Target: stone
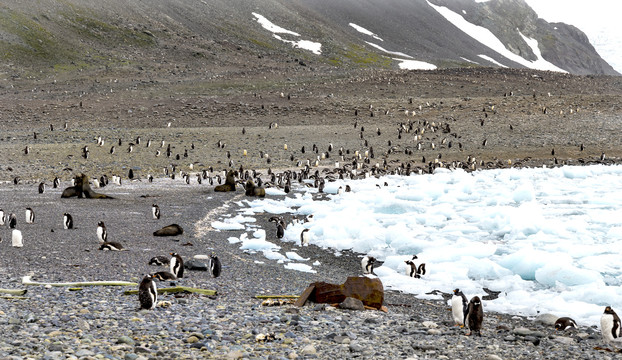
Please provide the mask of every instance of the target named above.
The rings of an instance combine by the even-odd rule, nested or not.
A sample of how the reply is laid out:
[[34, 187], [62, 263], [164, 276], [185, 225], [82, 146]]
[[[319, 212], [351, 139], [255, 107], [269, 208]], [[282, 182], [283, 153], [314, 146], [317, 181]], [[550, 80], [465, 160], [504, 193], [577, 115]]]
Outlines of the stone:
[[428, 329], [427, 333], [430, 335], [441, 335], [442, 333], [442, 331], [438, 329]]
[[209, 270], [207, 264], [199, 260], [192, 259], [184, 262], [184, 266], [187, 270], [196, 271], [205, 271]]
[[361, 300], [350, 297], [347, 297], [344, 301], [339, 304], [339, 308], [343, 309], [352, 310], [365, 310], [364, 304]]
[[117, 339], [117, 344], [121, 344], [134, 345], [135, 341], [131, 338], [127, 336], [122, 336]]
[[[362, 277], [348, 277], [344, 284], [331, 284], [324, 282], [317, 282], [310, 285], [309, 288], [314, 287], [313, 291], [309, 295], [309, 300], [318, 303], [341, 303], [348, 297], [356, 298], [362, 301], [364, 305], [378, 309], [382, 307], [384, 299], [384, 289], [381, 281], [377, 278]], [[309, 291], [305, 290], [305, 296]], [[303, 299], [302, 295], [299, 300]]]
[[490, 354], [485, 357], [485, 360], [503, 360], [502, 358], [498, 356], [493, 354]]
[[226, 359], [236, 360], [234, 359], [240, 359], [244, 357], [244, 353], [242, 351], [238, 350], [235, 350], [228, 353], [227, 352]]
[[553, 326], [558, 318], [560, 318], [558, 316], [551, 314], [547, 313], [545, 314], [541, 314], [536, 317], [535, 321], [536, 323], [540, 323], [546, 325]]
[[193, 335], [191, 336], [190, 336], [186, 339], [186, 343], [193, 344], [198, 342], [199, 340], [199, 338]]
[[304, 355], [316, 355], [317, 353], [317, 351], [313, 345], [309, 344], [310, 345], [306, 345], [301, 351], [301, 354]]
[[563, 344], [570, 345], [575, 343], [575, 340], [573, 338], [569, 337], [567, 337], [557, 336], [553, 338], [553, 341], [559, 343]]
[[425, 327], [431, 329], [438, 328], [438, 325], [435, 323], [431, 321], [425, 321], [421, 324]]

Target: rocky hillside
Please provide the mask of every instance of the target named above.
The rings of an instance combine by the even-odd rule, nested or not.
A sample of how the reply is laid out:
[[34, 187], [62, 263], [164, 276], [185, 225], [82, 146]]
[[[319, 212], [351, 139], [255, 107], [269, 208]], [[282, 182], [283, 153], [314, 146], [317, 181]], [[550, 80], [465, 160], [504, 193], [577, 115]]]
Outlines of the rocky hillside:
[[[17, 0], [7, 0], [0, 4], [0, 73], [3, 78], [35, 77], [50, 73], [60, 77], [113, 71], [119, 74], [141, 72], [155, 78], [164, 74], [179, 76], [192, 71], [208, 78], [224, 72], [268, 74], [287, 69], [294, 71], [338, 71], [362, 67], [398, 69], [402, 60], [420, 61], [431, 67], [493, 66], [528, 67], [539, 58], [524, 37], [535, 40], [544, 59], [573, 74], [617, 74], [594, 50], [580, 30], [564, 24], [549, 24], [541, 19], [521, 0], [497, 0], [481, 3], [470, 0], [388, 0], [382, 1], [342, 0], [264, 0], [260, 1], [240, 0], [152, 0], [148, 1], [130, 0], [41, 0], [34, 3]], [[467, 34], [441, 14], [441, 10], [458, 15], [479, 29], [488, 29], [509, 51], [523, 59], [509, 58], [483, 44], [479, 38]], [[274, 34], [262, 19], [289, 31]], [[318, 51], [307, 50], [309, 44], [320, 44]]]

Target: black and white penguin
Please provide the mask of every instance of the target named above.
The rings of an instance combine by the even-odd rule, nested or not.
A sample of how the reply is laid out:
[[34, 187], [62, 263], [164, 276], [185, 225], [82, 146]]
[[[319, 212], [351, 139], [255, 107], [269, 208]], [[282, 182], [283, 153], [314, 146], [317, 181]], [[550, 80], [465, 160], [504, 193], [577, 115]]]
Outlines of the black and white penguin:
[[17, 218], [15, 214], [13, 213], [11, 213], [8, 218], [8, 225], [10, 229], [15, 229], [16, 227], [17, 222]]
[[373, 257], [369, 256], [365, 256], [361, 261], [362, 270], [364, 275], [367, 274], [371, 274], [375, 275], [374, 271], [374, 265], [376, 261], [377, 260]]
[[408, 260], [404, 262], [408, 265], [408, 266], [406, 270], [406, 275], [410, 277], [417, 278], [421, 278], [426, 273], [425, 264], [426, 263], [422, 263], [418, 266], [415, 264], [413, 260]]
[[23, 247], [23, 239], [21, 231], [17, 229], [13, 229], [12, 232], [12, 246], [15, 247]]
[[152, 278], [161, 281], [166, 281], [177, 280], [177, 277], [173, 274], [167, 271], [161, 271], [153, 274], [152, 273]]
[[309, 229], [303, 229], [300, 235], [301, 246], [308, 246], [310, 239]]
[[465, 315], [467, 312], [468, 305], [468, 301], [466, 297], [460, 289], [457, 288], [453, 290], [454, 294], [451, 299], [452, 313], [453, 319], [456, 325], [463, 326], [465, 325]]
[[607, 306], [604, 311], [601, 317], [600, 322], [602, 335], [605, 342], [609, 344], [614, 342], [618, 342], [621, 334], [621, 324], [620, 319], [614, 310], [609, 306]]
[[39, 183], [38, 189], [38, 193], [41, 194], [45, 192], [45, 184], [46, 183], [43, 182]]
[[0, 211], [0, 226], [4, 226], [6, 223], [6, 219], [4, 211], [1, 208]]
[[221, 262], [220, 261], [218, 257], [214, 254], [210, 254], [208, 261], [208, 268], [211, 276], [215, 278], [220, 276], [222, 268]]
[[73, 229], [73, 220], [72, 216], [68, 213], [64, 213], [63, 217], [63, 221], [64, 229]]
[[466, 335], [469, 336], [475, 333], [481, 337], [481, 330], [484, 316], [482, 304], [480, 299], [478, 296], [474, 296], [469, 302], [465, 316], [465, 325], [469, 327], [470, 332]]
[[100, 245], [99, 250], [121, 251], [125, 249], [124, 248], [121, 243], [115, 242], [104, 242]]
[[577, 325], [576, 322], [572, 319], [568, 317], [562, 317], [558, 319], [557, 319], [554, 325], [556, 330], [561, 331], [562, 331], [573, 328], [577, 329]]
[[148, 309], [146, 310], [154, 309], [157, 303], [157, 287], [153, 279], [152, 275], [146, 275], [142, 280], [139, 286], [139, 292], [138, 292], [141, 309]]
[[53, 181], [53, 188], [58, 188], [60, 185], [60, 179], [57, 177], [55, 177]]
[[174, 274], [177, 278], [183, 278], [184, 269], [184, 265], [182, 257], [179, 254], [175, 253], [171, 253], [169, 254], [173, 256], [170, 260], [170, 272]]
[[96, 233], [97, 233], [98, 240], [103, 243], [107, 241], [107, 232], [106, 227], [103, 221], [99, 221], [98, 224]]
[[35, 218], [35, 214], [32, 208], [28, 207], [25, 211], [25, 221], [30, 224], [34, 223]]
[[168, 257], [164, 255], [157, 255], [159, 256], [152, 257], [149, 262], [149, 265], [166, 266], [168, 266], [170, 261]]
[[277, 222], [276, 226], [277, 228], [277, 237], [278, 239], [282, 239], [284, 236], [284, 228], [282, 223], [281, 222]]
[[153, 219], [160, 219], [160, 217], [161, 215], [159, 206], [157, 204], [153, 204], [152, 207], [152, 215]]

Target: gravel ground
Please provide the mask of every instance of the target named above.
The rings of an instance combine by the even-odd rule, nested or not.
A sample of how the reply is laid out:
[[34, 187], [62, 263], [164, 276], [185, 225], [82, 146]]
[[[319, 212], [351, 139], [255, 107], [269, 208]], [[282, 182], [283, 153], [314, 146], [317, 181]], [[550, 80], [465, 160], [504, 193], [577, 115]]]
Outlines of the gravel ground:
[[[15, 213], [24, 236], [24, 248], [11, 248], [9, 228], [0, 228], [2, 260], [0, 267], [0, 288], [28, 289], [24, 299], [0, 299], [0, 359], [239, 359], [351, 358], [372, 359], [614, 359], [614, 354], [594, 350], [594, 346], [603, 346], [599, 329], [581, 328], [575, 331], [556, 332], [546, 315], [537, 321], [518, 316], [486, 313], [482, 337], [466, 337], [466, 330], [453, 326], [447, 302], [418, 300], [412, 295], [391, 291], [384, 293], [388, 312], [343, 310], [312, 303], [300, 308], [289, 305], [266, 307], [253, 296], [264, 294], [299, 294], [313, 281], [341, 283], [349, 276], [359, 276], [360, 256], [347, 252], [337, 258], [331, 252], [312, 246], [297, 250], [301, 256], [317, 258], [322, 263], [317, 274], [289, 270], [261, 255], [241, 251], [238, 244], [230, 244], [226, 238], [240, 235], [239, 231], [204, 231], [204, 225], [235, 212], [243, 193], [214, 193], [210, 185], [185, 184], [179, 179], [156, 178], [152, 185], [145, 181], [125, 182], [123, 186], [110, 185], [99, 191], [114, 196], [116, 200], [60, 199], [60, 189], [50, 189], [39, 195], [35, 184], [3, 185], [0, 189], [3, 211]], [[216, 290], [217, 296], [189, 295], [161, 295], [159, 299], [171, 303], [153, 310], [139, 310], [137, 295], [123, 295], [124, 287], [83, 286], [78, 290], [61, 287], [27, 286], [21, 284], [22, 275], [32, 275], [33, 281], [46, 282], [109, 280], [138, 281], [145, 274], [162, 269], [147, 265], [150, 257], [175, 251], [187, 259], [198, 254], [217, 253], [223, 264], [223, 274], [214, 280], [207, 272], [189, 271], [177, 284]], [[120, 252], [99, 251], [95, 229], [98, 221], [105, 221], [110, 240], [120, 242], [129, 250]], [[150, 235], [153, 231], [171, 223], [178, 223], [185, 229], [184, 235], [174, 238], [157, 238]], [[266, 229], [269, 241], [275, 227], [267, 221], [271, 214], [259, 214], [256, 225]], [[65, 211], [73, 214], [76, 229], [62, 229], [62, 215]], [[24, 223], [24, 209], [29, 206], [37, 213], [34, 225]], [[155, 202], [163, 209], [160, 221], [151, 219], [151, 206]], [[274, 333], [275, 341], [257, 342], [256, 335]], [[287, 252], [294, 244], [278, 243]]]

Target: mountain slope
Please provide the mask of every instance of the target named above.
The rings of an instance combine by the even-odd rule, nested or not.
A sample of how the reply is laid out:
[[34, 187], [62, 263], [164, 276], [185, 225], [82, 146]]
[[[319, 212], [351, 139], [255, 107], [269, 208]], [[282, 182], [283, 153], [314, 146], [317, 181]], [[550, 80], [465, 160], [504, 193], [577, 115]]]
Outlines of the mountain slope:
[[[222, 1], [160, 0], [147, 1], [41, 0], [35, 5], [15, 0], [9, 0], [0, 5], [0, 37], [1, 71], [11, 74], [46, 72], [71, 73], [78, 71], [108, 71], [112, 69], [152, 71], [155, 77], [162, 71], [181, 75], [186, 69], [205, 69], [206, 73], [223, 71], [234, 72], [262, 72], [291, 68], [292, 64], [313, 65], [314, 69], [345, 69], [361, 67], [398, 68], [406, 60], [423, 62], [430, 67], [495, 66], [543, 68], [538, 64], [546, 63], [574, 74], [617, 74], [596, 52], [582, 32], [572, 26], [545, 23], [521, 0], [500, 0], [478, 3], [471, 0], [387, 0], [382, 2], [367, 0], [267, 0], [259, 2], [247, 0]], [[290, 32], [274, 34], [260, 23], [258, 15]], [[501, 52], [480, 39], [484, 29], [505, 48]], [[321, 47], [317, 55], [304, 47], [310, 43]], [[464, 25], [476, 30], [476, 35], [464, 32]], [[461, 21], [462, 25], [447, 19], [448, 15]], [[366, 30], [378, 36], [367, 35]]]

